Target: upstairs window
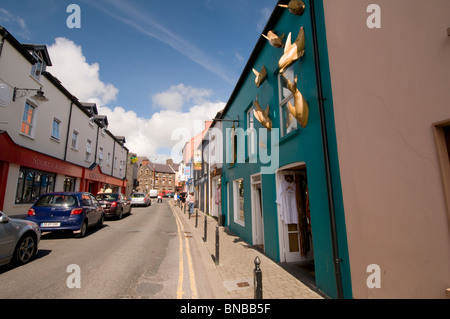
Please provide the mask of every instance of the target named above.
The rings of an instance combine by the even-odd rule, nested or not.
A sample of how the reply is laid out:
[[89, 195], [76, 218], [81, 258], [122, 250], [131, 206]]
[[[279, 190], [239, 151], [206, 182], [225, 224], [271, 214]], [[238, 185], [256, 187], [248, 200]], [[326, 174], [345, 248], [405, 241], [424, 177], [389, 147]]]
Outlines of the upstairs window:
[[[289, 102], [294, 106], [294, 98], [292, 93], [287, 87], [287, 83], [284, 78], [280, 74], [279, 79], [279, 94], [280, 116], [280, 133], [282, 137], [298, 129], [297, 121], [294, 117], [289, 110], [288, 106]], [[294, 83], [294, 72], [292, 66], [285, 71], [284, 76], [287, 79], [292, 83]]]
[[36, 107], [32, 105], [27, 102], [25, 105], [22, 122], [21, 131], [22, 134], [26, 135], [31, 137], [33, 132], [33, 124], [35, 115]]
[[61, 121], [59, 119], [55, 118], [53, 119], [52, 132], [52, 138], [59, 140], [60, 138], [60, 129]]
[[31, 71], [31, 76], [38, 81], [40, 80], [40, 76], [45, 70], [45, 64], [42, 58], [39, 53], [33, 52], [32, 53], [33, 56], [38, 62], [33, 65]]
[[86, 153], [85, 160], [89, 162], [91, 158], [92, 150], [92, 142], [91, 140], [87, 140], [86, 145]]

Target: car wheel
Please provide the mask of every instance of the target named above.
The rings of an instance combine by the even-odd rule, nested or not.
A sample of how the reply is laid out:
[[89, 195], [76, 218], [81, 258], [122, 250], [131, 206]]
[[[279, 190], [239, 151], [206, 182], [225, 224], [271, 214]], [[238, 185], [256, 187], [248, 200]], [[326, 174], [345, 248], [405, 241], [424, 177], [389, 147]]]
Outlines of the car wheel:
[[80, 231], [79, 235], [78, 233], [78, 238], [82, 238], [86, 235], [87, 227], [87, 221], [84, 221], [81, 226]]
[[119, 220], [123, 218], [123, 209], [121, 209], [119, 213], [118, 218]]
[[15, 263], [19, 265], [23, 265], [27, 263], [32, 259], [36, 252], [37, 247], [36, 242], [36, 238], [31, 234], [27, 234], [21, 238], [18, 243], [15, 249], [14, 253], [14, 257], [13, 259]]

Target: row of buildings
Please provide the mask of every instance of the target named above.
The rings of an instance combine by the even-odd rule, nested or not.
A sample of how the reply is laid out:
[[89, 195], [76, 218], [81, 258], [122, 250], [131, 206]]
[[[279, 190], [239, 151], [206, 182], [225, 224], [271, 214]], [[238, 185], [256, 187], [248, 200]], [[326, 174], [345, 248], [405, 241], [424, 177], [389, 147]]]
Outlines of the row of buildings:
[[56, 191], [87, 191], [95, 194], [101, 190], [110, 189], [124, 194], [127, 190], [127, 164], [129, 160], [129, 151], [125, 146], [125, 137], [115, 135], [108, 129], [108, 117], [98, 114], [97, 104], [81, 102], [65, 88], [59, 80], [45, 69], [52, 64], [46, 45], [24, 44], [20, 43], [4, 28], [0, 26], [0, 209], [12, 217], [26, 214], [28, 209], [41, 194]]
[[180, 169], [181, 182], [185, 190], [195, 193], [198, 208], [218, 218], [221, 223], [248, 243], [256, 246], [274, 261], [299, 264], [313, 274], [316, 287], [332, 298], [450, 298], [450, 88], [450, 1], [437, 0], [430, 4], [417, 0], [382, 1], [354, 0], [347, 1], [319, 0], [290, 1], [280, 0], [275, 8], [244, 69], [226, 106], [211, 122], [207, 122], [204, 131], [186, 144]]

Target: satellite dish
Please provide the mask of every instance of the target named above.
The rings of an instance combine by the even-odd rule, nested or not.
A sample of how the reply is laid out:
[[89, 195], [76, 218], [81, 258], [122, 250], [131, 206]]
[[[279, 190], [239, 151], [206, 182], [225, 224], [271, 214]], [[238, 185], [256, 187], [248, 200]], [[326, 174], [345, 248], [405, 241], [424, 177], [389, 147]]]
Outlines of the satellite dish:
[[1, 107], [5, 107], [8, 106], [12, 99], [12, 95], [11, 89], [8, 85], [3, 82], [0, 81], [0, 105]]

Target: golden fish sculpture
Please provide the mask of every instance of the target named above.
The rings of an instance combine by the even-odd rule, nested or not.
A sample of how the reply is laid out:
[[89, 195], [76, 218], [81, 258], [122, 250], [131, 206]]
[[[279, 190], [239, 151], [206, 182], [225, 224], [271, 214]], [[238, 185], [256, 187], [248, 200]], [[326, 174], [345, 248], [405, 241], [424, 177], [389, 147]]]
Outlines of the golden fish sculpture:
[[267, 35], [262, 34], [262, 36], [268, 40], [270, 44], [271, 45], [276, 48], [280, 48], [284, 46], [283, 41], [283, 40], [285, 36], [284, 32], [281, 36], [277, 36], [275, 31], [269, 31], [267, 34]]
[[260, 72], [259, 72], [253, 68], [253, 72], [256, 76], [255, 81], [256, 86], [258, 89], [263, 82], [264, 82], [267, 77], [267, 71], [265, 67], [266, 66], [263, 66]]
[[297, 75], [295, 76], [294, 83], [290, 82], [284, 75], [282, 75], [287, 84], [287, 88], [291, 91], [294, 97], [294, 107], [290, 101], [288, 104], [288, 108], [290, 112], [297, 120], [301, 127], [305, 128], [307, 125], [309, 117], [309, 107], [307, 102], [303, 96], [297, 88]]
[[269, 104], [265, 111], [263, 111], [258, 101], [258, 96], [257, 96], [255, 101], [254, 102], [255, 109], [253, 110], [255, 118], [266, 128], [269, 130], [273, 129], [272, 128], [272, 122], [269, 116], [270, 108]]
[[305, 28], [301, 27], [299, 33], [295, 42], [291, 45], [291, 33], [289, 33], [285, 46], [283, 56], [280, 58], [279, 63], [280, 74], [284, 73], [286, 69], [294, 63], [304, 55], [305, 51], [305, 36], [304, 29]]
[[301, 0], [291, 0], [288, 4], [288, 5], [279, 4], [278, 6], [286, 8], [288, 8], [291, 13], [295, 15], [303, 15], [303, 14], [305, 10], [305, 3]]

